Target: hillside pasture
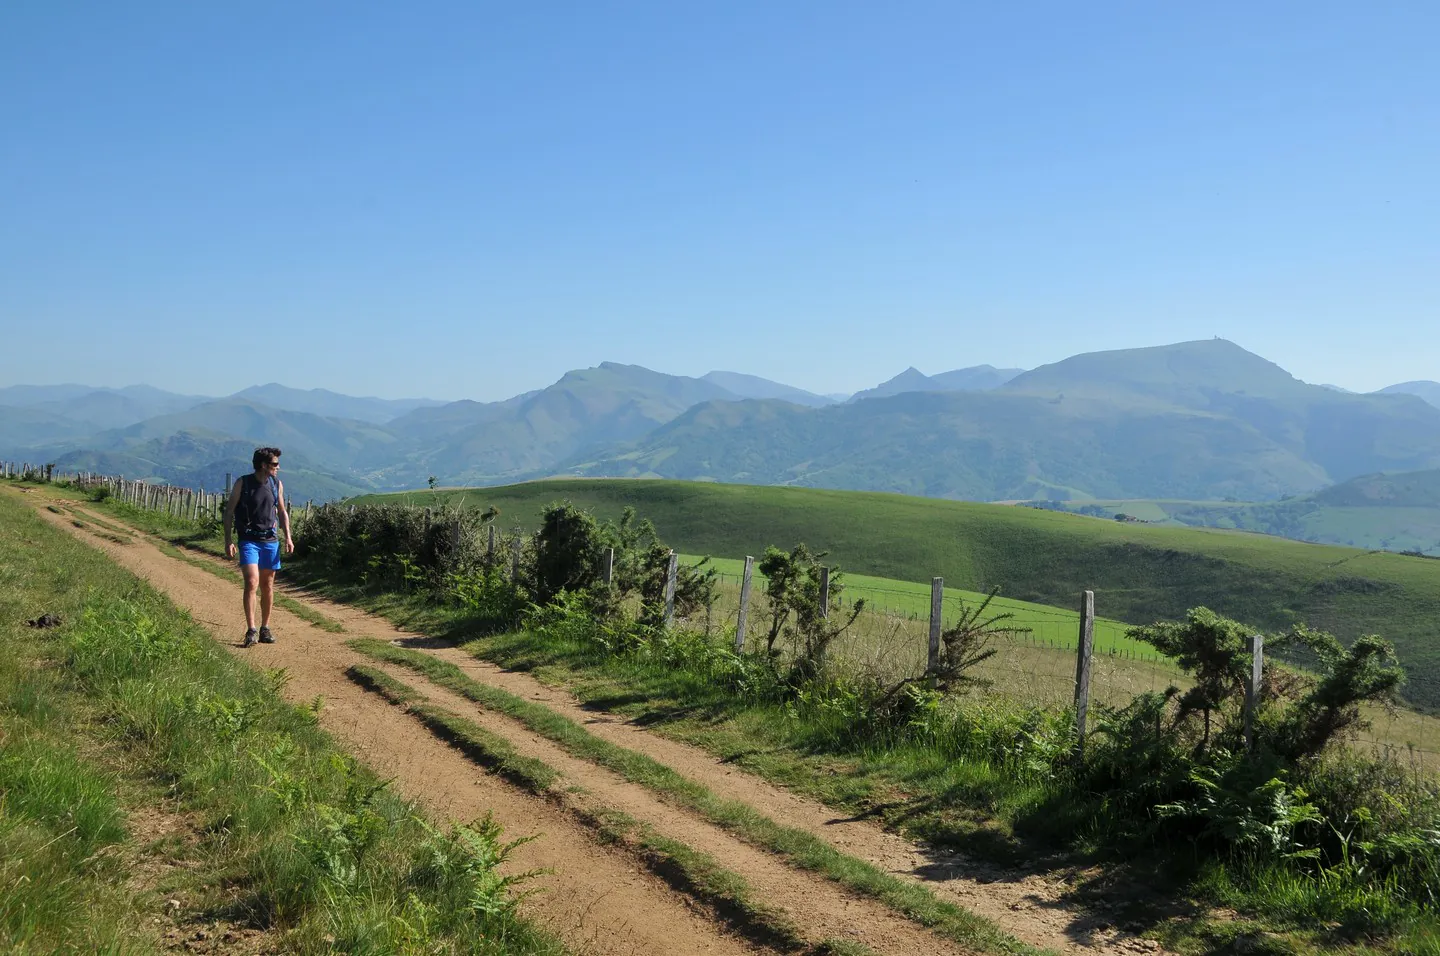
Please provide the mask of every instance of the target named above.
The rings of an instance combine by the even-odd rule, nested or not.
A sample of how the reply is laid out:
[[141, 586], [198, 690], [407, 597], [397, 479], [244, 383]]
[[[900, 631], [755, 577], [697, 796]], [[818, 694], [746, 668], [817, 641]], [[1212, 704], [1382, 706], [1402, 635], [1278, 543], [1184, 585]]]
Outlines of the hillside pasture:
[[1359, 499], [1358, 494], [1346, 494], [1344, 485], [1309, 496], [1276, 502], [1179, 501], [1148, 499], [1086, 500], [1044, 503], [1044, 507], [1106, 519], [1122, 513], [1150, 523], [1179, 527], [1197, 527], [1249, 531], [1316, 543], [1400, 552], [1412, 551], [1440, 557], [1440, 508], [1429, 502], [1409, 503], [1400, 495], [1385, 501]]
[[761, 554], [768, 544], [787, 548], [801, 542], [825, 552], [860, 585], [860, 575], [917, 583], [928, 607], [928, 579], [939, 574], [955, 589], [977, 593], [998, 585], [1003, 597], [1073, 613], [1083, 589], [1095, 590], [1098, 615], [1119, 625], [1181, 619], [1189, 608], [1203, 605], [1262, 630], [1278, 631], [1300, 621], [1333, 631], [1345, 642], [1373, 632], [1393, 641], [1409, 671], [1406, 698], [1423, 707], [1440, 707], [1440, 643], [1434, 640], [1440, 620], [1440, 560], [1314, 544], [1237, 531], [1163, 527], [1023, 508], [875, 493], [652, 480], [552, 480], [497, 487], [367, 496], [356, 503], [407, 503], [425, 507], [499, 508], [502, 527], [536, 528], [543, 505], [565, 499], [603, 518], [616, 518], [627, 505], [654, 522], [662, 538], [683, 552], [735, 559]]

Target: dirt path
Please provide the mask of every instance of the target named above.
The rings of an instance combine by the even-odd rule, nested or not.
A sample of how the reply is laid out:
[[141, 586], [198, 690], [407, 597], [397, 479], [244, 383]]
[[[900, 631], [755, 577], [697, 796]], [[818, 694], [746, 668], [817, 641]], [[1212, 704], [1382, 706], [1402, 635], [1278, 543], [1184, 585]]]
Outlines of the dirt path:
[[[284, 693], [297, 703], [322, 698], [321, 724], [383, 777], [392, 777], [402, 792], [449, 819], [474, 820], [491, 811], [511, 839], [538, 833], [540, 838], [519, 848], [512, 859], [517, 870], [548, 870], [534, 882], [544, 890], [526, 901], [527, 914], [566, 940], [572, 951], [585, 954], [745, 954], [757, 948], [718, 927], [683, 897], [628, 856], [598, 847], [592, 835], [548, 802], [523, 793], [477, 767], [400, 711], [363, 691], [343, 676], [346, 667], [363, 659], [343, 645], [341, 636], [328, 634], [277, 607], [271, 617], [279, 642], [244, 651], [238, 641], [242, 631], [238, 589], [208, 573], [168, 556], [139, 535], [132, 545], [120, 545], [73, 527], [68, 518], [42, 509], [37, 512], [55, 525], [97, 547], [164, 593], [209, 628], [222, 645], [262, 667], [285, 667], [290, 677]], [[387, 637], [388, 625], [374, 621], [362, 634]], [[34, 505], [50, 504], [31, 494]]]
[[[720, 952], [745, 947], [695, 915], [674, 892], [622, 855], [602, 849], [557, 807], [515, 790], [484, 773], [395, 709], [363, 693], [342, 676], [347, 665], [366, 659], [342, 645], [351, 636], [381, 637], [454, 662], [475, 679], [542, 703], [613, 743], [643, 752], [726, 798], [744, 802], [784, 825], [812, 832], [842, 851], [927, 886], [938, 895], [988, 918], [1032, 945], [1073, 953], [1157, 953], [1159, 945], [1114, 927], [1106, 916], [1081, 913], [1062, 900], [1073, 873], [1019, 874], [981, 866], [958, 855], [938, 852], [789, 792], [729, 766], [697, 748], [657, 736], [619, 718], [586, 710], [567, 694], [398, 629], [374, 615], [287, 589], [287, 593], [345, 625], [346, 635], [330, 635], [276, 608], [274, 620], [282, 642], [243, 653], [264, 656], [263, 666], [285, 666], [292, 677], [287, 692], [296, 700], [325, 699], [324, 724], [380, 772], [396, 776], [405, 792], [448, 816], [465, 819], [493, 809], [512, 837], [541, 830], [545, 838], [528, 845], [519, 866], [555, 868], [535, 906], [543, 921], [587, 952]], [[619, 809], [708, 854], [749, 880], [757, 897], [786, 911], [814, 938], [849, 938], [885, 953], [954, 951], [954, 947], [869, 900], [857, 899], [818, 877], [797, 871], [605, 770], [571, 757], [545, 738], [409, 673], [395, 673], [423, 690], [432, 700], [511, 740], [521, 752], [543, 760], [604, 805]], [[142, 537], [127, 547], [75, 529], [68, 520], [41, 510], [42, 516], [120, 559], [211, 627], [219, 640], [233, 647], [238, 637], [238, 592], [232, 585], [163, 553]], [[693, 939], [677, 933], [676, 920], [694, 929]], [[617, 860], [626, 880], [614, 884]], [[665, 898], [658, 909], [646, 893]]]
[[661, 737], [625, 719], [588, 709], [568, 694], [541, 683], [531, 676], [476, 659], [456, 648], [419, 638], [401, 638], [396, 642], [453, 663], [474, 679], [540, 703], [584, 726], [590, 733], [623, 747], [643, 752], [725, 798], [746, 803], [783, 825], [812, 832], [841, 851], [927, 886], [936, 895], [992, 920], [1013, 935], [1033, 945], [1074, 953], [1163, 953], [1158, 944], [1120, 929], [1104, 913], [1079, 913], [1061, 900], [1078, 876], [1075, 872], [1025, 873], [980, 863], [954, 852], [918, 844], [864, 820], [857, 820], [729, 765], [698, 747]]

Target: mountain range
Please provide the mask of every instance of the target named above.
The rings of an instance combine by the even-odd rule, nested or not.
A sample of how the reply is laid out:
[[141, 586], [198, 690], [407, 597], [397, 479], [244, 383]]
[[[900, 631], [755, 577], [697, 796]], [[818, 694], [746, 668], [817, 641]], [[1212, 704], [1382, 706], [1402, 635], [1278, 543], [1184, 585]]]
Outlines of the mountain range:
[[636, 476], [859, 489], [978, 500], [1172, 499], [1269, 501], [1310, 494], [1367, 474], [1440, 468], [1440, 384], [1408, 382], [1366, 395], [1300, 382], [1276, 364], [1219, 338], [1152, 348], [1086, 353], [1028, 371], [980, 365], [927, 376], [914, 368], [852, 396], [821, 395], [751, 375], [717, 370], [695, 379], [612, 362], [569, 372], [547, 387], [495, 402], [361, 398], [269, 384], [221, 398], [179, 395], [144, 386], [105, 390], [77, 385], [0, 387], [0, 457], [218, 488], [225, 474], [248, 469], [248, 451], [259, 443], [283, 447], [286, 483], [297, 500], [424, 486], [432, 475], [439, 484], [494, 484], [547, 476]]

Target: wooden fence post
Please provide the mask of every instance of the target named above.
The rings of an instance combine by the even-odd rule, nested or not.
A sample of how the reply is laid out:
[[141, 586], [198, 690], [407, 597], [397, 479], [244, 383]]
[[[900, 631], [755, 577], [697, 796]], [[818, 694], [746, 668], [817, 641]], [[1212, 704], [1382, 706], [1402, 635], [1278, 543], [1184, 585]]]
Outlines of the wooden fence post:
[[523, 539], [521, 534], [517, 533], [512, 544], [511, 581], [518, 581], [520, 568], [523, 544]]
[[1244, 736], [1247, 753], [1253, 752], [1255, 743], [1254, 734], [1254, 719], [1258, 709], [1262, 685], [1264, 636], [1257, 634], [1248, 639], [1248, 650], [1252, 657], [1250, 678], [1246, 685], [1245, 691]]
[[932, 587], [927, 664], [926, 672], [929, 677], [929, 685], [932, 689], [936, 686], [939, 663], [943, 608], [943, 577], [932, 577]]
[[614, 556], [614, 548], [607, 548], [605, 552], [603, 570], [603, 582], [606, 587], [610, 587], [613, 582]]
[[675, 549], [670, 549], [665, 591], [664, 626], [668, 629], [673, 622], [676, 586], [676, 582], [678, 570], [678, 555]]
[[743, 652], [744, 644], [748, 605], [752, 581], [754, 562], [753, 556], [747, 555], [745, 558], [741, 584], [735, 643], [735, 650], [737, 654]]
[[493, 565], [495, 559], [496, 543], [496, 529], [493, 521], [489, 526], [487, 552], [487, 566]]
[[1094, 623], [1094, 591], [1085, 590], [1081, 601], [1075, 692], [1076, 726], [1077, 742], [1076, 746], [1077, 758], [1083, 760], [1089, 699]]

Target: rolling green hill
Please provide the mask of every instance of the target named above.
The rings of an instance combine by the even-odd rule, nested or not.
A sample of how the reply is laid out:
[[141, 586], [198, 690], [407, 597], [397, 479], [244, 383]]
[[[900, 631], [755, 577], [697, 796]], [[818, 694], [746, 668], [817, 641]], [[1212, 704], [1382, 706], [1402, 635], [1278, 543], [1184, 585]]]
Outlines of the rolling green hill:
[[472, 507], [499, 506], [503, 522], [533, 527], [543, 504], [565, 498], [604, 517], [616, 516], [628, 504], [653, 521], [666, 541], [686, 552], [734, 558], [800, 542], [831, 552], [833, 561], [853, 572], [911, 581], [944, 575], [948, 586], [979, 591], [998, 584], [1005, 596], [1071, 609], [1084, 589], [1096, 590], [1099, 615], [1132, 623], [1179, 618], [1190, 607], [1202, 604], [1263, 629], [1281, 629], [1298, 620], [1329, 629], [1348, 640], [1369, 632], [1393, 639], [1414, 675], [1406, 693], [1417, 703], [1440, 708], [1440, 640], [1440, 561], [1304, 543], [1240, 532], [1127, 524], [1041, 510], [873, 493], [663, 481], [538, 481], [502, 487], [382, 496], [360, 500], [407, 500], [425, 504], [453, 501]]

